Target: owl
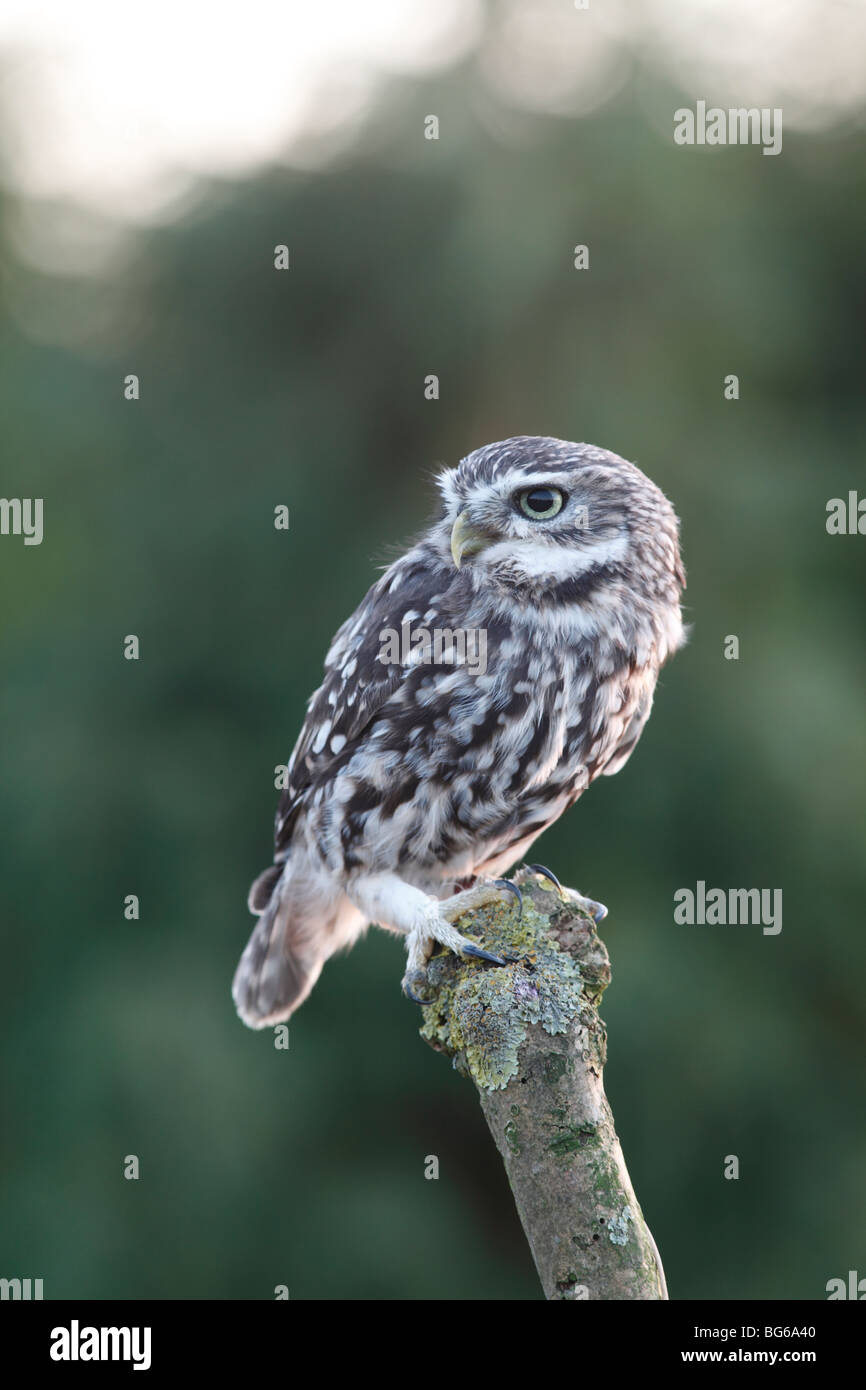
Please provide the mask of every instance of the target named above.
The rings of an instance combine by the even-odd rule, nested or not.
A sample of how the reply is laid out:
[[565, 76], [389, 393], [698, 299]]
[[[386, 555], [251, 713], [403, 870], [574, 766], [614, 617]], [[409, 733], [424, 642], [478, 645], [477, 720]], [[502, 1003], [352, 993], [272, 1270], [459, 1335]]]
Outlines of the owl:
[[441, 499], [437, 515], [419, 542], [388, 567], [337, 633], [327, 654], [324, 680], [309, 702], [276, 816], [274, 863], [253, 882], [247, 905], [259, 917], [233, 979], [233, 996], [241, 1019], [255, 1029], [286, 1020], [306, 998], [330, 955], [352, 945], [371, 922], [404, 936], [408, 955], [403, 987], [412, 997], [434, 946], [504, 964], [454, 927], [460, 914], [504, 890], [494, 884], [600, 774], [613, 775], [627, 762], [649, 717], [659, 668], [685, 641], [679, 600], [685, 583], [675, 511], [660, 490], [633, 464], [601, 448], [544, 437], [516, 437], [477, 449], [437, 478]]

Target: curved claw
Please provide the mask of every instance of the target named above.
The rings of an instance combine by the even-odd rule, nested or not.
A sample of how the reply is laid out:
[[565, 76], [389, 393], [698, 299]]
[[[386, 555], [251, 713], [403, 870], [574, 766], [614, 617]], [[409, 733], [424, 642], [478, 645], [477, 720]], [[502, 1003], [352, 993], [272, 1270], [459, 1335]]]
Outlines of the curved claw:
[[506, 879], [497, 879], [493, 881], [494, 885], [509, 891], [516, 896], [518, 903], [518, 919], [522, 918], [523, 906], [523, 896], [519, 886], [510, 880]]
[[506, 959], [473, 945], [467, 945], [462, 948], [461, 954], [468, 957], [480, 959], [499, 966], [503, 966], [509, 963]]
[[[590, 913], [597, 925], [601, 923], [608, 914], [608, 908], [603, 904], [573, 892], [570, 899]], [[529, 864], [525, 867], [539, 876], [547, 878], [555, 887], [564, 901], [568, 901], [569, 897], [555, 874], [544, 866], [539, 864]]]
[[547, 879], [554, 885], [560, 896], [564, 896], [564, 891], [560, 882], [554, 873], [542, 865], [538, 864], [528, 864], [527, 868], [539, 876]]
[[410, 1001], [420, 1006], [426, 1006], [433, 1003], [435, 995], [428, 999], [423, 998], [415, 994], [409, 985], [404, 981], [402, 985], [402, 992]]

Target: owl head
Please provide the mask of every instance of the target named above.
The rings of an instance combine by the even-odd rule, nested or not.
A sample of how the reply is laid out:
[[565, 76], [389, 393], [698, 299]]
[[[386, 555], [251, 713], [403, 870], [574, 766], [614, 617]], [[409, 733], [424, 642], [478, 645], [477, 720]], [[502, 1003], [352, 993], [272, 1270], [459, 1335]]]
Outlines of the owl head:
[[678, 548], [678, 522], [672, 507], [660, 490], [634, 465], [602, 448], [545, 437], [524, 436], [490, 444], [467, 455], [456, 469], [443, 471], [437, 479], [444, 507], [435, 529], [435, 543], [442, 559], [461, 569], [470, 569], [476, 583], [490, 581], [518, 593], [570, 602], [587, 600], [595, 590], [622, 580], [677, 595], [685, 580]]

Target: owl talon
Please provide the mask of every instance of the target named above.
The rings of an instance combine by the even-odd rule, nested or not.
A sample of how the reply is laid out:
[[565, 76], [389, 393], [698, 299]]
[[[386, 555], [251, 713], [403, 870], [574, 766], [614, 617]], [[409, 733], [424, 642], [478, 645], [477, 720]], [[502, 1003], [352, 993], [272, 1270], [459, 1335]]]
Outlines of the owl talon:
[[511, 880], [502, 878], [493, 880], [493, 884], [510, 892], [517, 898], [518, 904], [518, 921], [522, 916], [524, 903], [522, 893], [519, 886]]
[[566, 900], [573, 903], [591, 916], [598, 926], [608, 915], [608, 908], [603, 904], [571, 890], [567, 895]]
[[461, 955], [468, 957], [480, 959], [498, 966], [503, 966], [509, 963], [507, 959], [491, 953], [482, 948], [469, 944], [467, 944], [461, 947]]
[[561, 898], [565, 898], [565, 893], [559, 880], [555, 874], [544, 866], [539, 864], [530, 864], [525, 867], [537, 876], [548, 879], [554, 886]]
[[422, 1007], [434, 1003], [435, 995], [428, 998], [424, 998], [414, 992], [413, 986], [417, 987], [427, 980], [424, 971], [413, 971], [411, 976], [404, 977], [401, 986], [403, 994], [412, 1002]]
[[574, 890], [565, 889], [552, 871], [539, 864], [526, 864], [526, 869], [538, 876], [546, 878], [554, 885], [563, 901], [573, 903], [591, 915], [598, 926], [608, 914], [608, 908], [603, 904], [585, 896]]

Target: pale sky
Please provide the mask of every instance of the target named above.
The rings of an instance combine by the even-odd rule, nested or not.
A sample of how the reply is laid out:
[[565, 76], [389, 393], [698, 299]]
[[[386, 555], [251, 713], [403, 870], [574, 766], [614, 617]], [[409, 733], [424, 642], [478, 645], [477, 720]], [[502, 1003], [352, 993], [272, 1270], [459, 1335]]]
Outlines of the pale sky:
[[[147, 219], [168, 211], [198, 173], [239, 175], [275, 158], [314, 163], [350, 140], [384, 73], [421, 74], [449, 65], [475, 47], [487, 8], [481, 0], [250, 0], [222, 8], [212, 0], [150, 0], [138, 7], [112, 0], [1, 0], [0, 22], [0, 179], [34, 198], [71, 201], [123, 219]], [[716, 103], [784, 107], [787, 142], [791, 129], [862, 117], [866, 98], [866, 0], [590, 0], [589, 10], [577, 10], [573, 0], [500, 0], [479, 67], [479, 77], [519, 107], [577, 114], [601, 104], [629, 78], [637, 61], [658, 66], [689, 95]]]

